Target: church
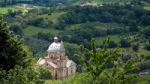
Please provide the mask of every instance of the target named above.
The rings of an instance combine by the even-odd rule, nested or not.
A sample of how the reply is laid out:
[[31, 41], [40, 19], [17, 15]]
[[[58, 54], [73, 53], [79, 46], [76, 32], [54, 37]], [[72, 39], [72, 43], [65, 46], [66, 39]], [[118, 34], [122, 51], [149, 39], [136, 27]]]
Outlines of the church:
[[54, 42], [50, 44], [50, 45], [47, 51], [48, 55], [44, 58], [40, 58], [37, 62], [37, 66], [44, 66], [46, 67], [51, 71], [52, 75], [52, 79], [57, 80], [61, 80], [65, 79], [69, 76], [73, 74], [75, 74], [76, 70], [76, 63], [68, 58], [65, 53], [65, 50], [64, 45], [62, 41], [60, 42], [58, 41], [58, 37], [54, 37]]

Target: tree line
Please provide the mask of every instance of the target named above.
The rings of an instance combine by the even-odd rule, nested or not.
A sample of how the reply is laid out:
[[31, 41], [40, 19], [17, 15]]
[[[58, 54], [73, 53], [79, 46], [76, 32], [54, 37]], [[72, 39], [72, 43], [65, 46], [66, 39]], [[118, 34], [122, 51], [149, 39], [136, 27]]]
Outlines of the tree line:
[[6, 6], [18, 4], [22, 3], [31, 4], [39, 5], [48, 6], [55, 6], [59, 4], [59, 3], [66, 4], [72, 3], [76, 1], [74, 0], [1, 0], [0, 2], [0, 6]]
[[[78, 6], [76, 7], [68, 8], [68, 10], [66, 10], [67, 14], [61, 15], [63, 16], [59, 18], [60, 22], [58, 23], [62, 25], [62, 28], [64, 27], [63, 25], [72, 24], [76, 24], [88, 22], [93, 22], [97, 21], [105, 23], [111, 23], [109, 22], [113, 23], [114, 22], [119, 24], [123, 24], [127, 25], [131, 27], [131, 31], [135, 31], [137, 30], [137, 26], [142, 25], [149, 25], [150, 19], [149, 14], [150, 16], [150, 12], [145, 10], [144, 10], [142, 6], [135, 5], [135, 6], [128, 5], [124, 6], [114, 5], [115, 6], [111, 5], [105, 5], [101, 7], [93, 7], [89, 6], [83, 7]], [[133, 27], [135, 28], [132, 28]]]

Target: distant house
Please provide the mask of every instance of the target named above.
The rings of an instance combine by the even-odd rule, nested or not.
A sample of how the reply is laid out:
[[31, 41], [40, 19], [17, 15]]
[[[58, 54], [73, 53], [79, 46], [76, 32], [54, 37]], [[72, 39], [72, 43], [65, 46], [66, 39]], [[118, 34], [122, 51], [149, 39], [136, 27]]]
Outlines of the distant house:
[[56, 37], [54, 37], [54, 41], [49, 47], [47, 51], [48, 52], [48, 56], [44, 58], [40, 58], [37, 63], [37, 66], [44, 66], [48, 68], [52, 73], [52, 79], [58, 80], [62, 80], [75, 73], [76, 71], [76, 66], [75, 62], [71, 61], [73, 60], [68, 59], [68, 58], [65, 54], [65, 49], [62, 41], [60, 42], [58, 42], [58, 38]]

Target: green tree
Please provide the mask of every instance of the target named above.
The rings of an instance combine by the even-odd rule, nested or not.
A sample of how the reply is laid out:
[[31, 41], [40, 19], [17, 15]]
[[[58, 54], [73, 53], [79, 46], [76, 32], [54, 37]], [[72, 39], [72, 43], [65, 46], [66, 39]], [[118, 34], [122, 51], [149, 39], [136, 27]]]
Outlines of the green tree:
[[18, 65], [24, 67], [24, 68], [32, 64], [32, 60], [30, 51], [29, 50], [23, 43], [19, 37], [15, 35], [10, 31], [8, 26], [6, 22], [3, 22], [5, 21], [1, 18], [3, 17], [0, 17], [0, 50], [1, 48], [0, 53], [0, 68], [1, 68], [8, 71], [8, 70], [13, 69], [15, 65]]
[[150, 27], [145, 27], [147, 28], [144, 28], [140, 31], [146, 36], [144, 37], [148, 37], [149, 39], [150, 33]]
[[50, 70], [46, 68], [42, 67], [39, 68], [40, 76], [39, 74], [40, 79], [44, 79], [47, 80], [52, 78], [52, 76]]
[[32, 67], [24, 68], [19, 66], [15, 66], [15, 68], [8, 71], [6, 75], [6, 73], [5, 70], [0, 70], [0, 84], [44, 84], [44, 81], [40, 79], [39, 74], [40, 74], [37, 70]]
[[126, 39], [121, 39], [120, 41], [121, 47], [130, 47], [130, 42]]
[[44, 33], [40, 32], [37, 34], [37, 38], [40, 39], [49, 41], [53, 41], [53, 39], [49, 39], [55, 37], [50, 33]]
[[117, 45], [114, 41], [110, 41], [109, 46], [109, 48], [113, 48], [117, 47]]
[[12, 24], [11, 27], [10, 27], [13, 32], [18, 35], [22, 36], [23, 32], [20, 24], [14, 23], [16, 24]]
[[[87, 73], [92, 77], [92, 81], [88, 81], [87, 84], [98, 84], [103, 82], [104, 81], [99, 79], [103, 78], [105, 78], [107, 79], [107, 83], [105, 84], [127, 84], [136, 76], [131, 74], [134, 70], [138, 69], [137, 62], [140, 60], [136, 57], [132, 58], [125, 62], [123, 60], [123, 50], [122, 50], [119, 48], [111, 49], [111, 50], [107, 47], [109, 47], [110, 38], [107, 38], [102, 49], [98, 50], [96, 49], [96, 45], [94, 40], [93, 39], [91, 43], [92, 47], [92, 50], [89, 50], [83, 46], [81, 46], [81, 53], [76, 55], [79, 57], [83, 67], [83, 71]], [[110, 64], [111, 64], [114, 66], [111, 68], [106, 67]]]
[[137, 43], [132, 45], [132, 49], [135, 51], [138, 51], [139, 49], [139, 45]]
[[146, 43], [148, 44], [145, 44], [145, 49], [149, 51], [150, 51], [150, 43]]

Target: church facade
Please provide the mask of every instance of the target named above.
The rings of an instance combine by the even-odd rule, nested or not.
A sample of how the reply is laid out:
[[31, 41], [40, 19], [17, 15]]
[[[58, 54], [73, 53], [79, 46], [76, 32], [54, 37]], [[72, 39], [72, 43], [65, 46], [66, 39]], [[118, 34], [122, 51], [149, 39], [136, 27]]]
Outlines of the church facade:
[[37, 66], [44, 66], [46, 67], [51, 71], [52, 75], [52, 79], [57, 80], [62, 80], [75, 73], [76, 71], [76, 66], [75, 62], [71, 61], [73, 60], [68, 59], [68, 58], [65, 53], [65, 49], [62, 41], [60, 42], [58, 42], [58, 37], [54, 37], [54, 42], [51, 44], [50, 45], [47, 51], [48, 52], [48, 56], [44, 58], [40, 58], [37, 63]]

